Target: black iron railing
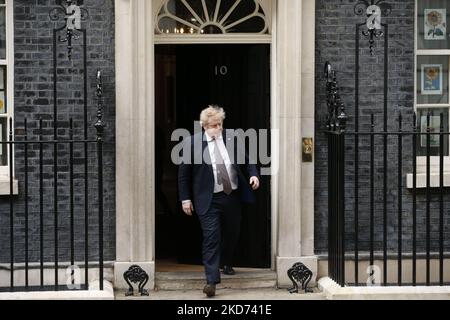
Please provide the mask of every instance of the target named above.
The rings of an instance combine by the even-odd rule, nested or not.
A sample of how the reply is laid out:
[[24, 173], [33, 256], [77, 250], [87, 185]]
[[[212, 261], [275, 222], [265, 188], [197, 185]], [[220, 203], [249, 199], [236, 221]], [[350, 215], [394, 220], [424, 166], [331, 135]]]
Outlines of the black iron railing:
[[[24, 214], [24, 232], [17, 233], [17, 225], [21, 221], [15, 221], [15, 195], [14, 181], [15, 177], [13, 165], [9, 166], [10, 170], [9, 187], [9, 242], [10, 253], [9, 262], [10, 284], [9, 289], [13, 291], [22, 290], [60, 290], [62, 286], [67, 283], [67, 278], [61, 283], [59, 278], [60, 266], [59, 256], [63, 253], [59, 246], [61, 237], [70, 243], [70, 267], [78, 266], [84, 269], [85, 274], [84, 285], [78, 288], [87, 288], [89, 283], [89, 269], [93, 262], [89, 257], [89, 250], [98, 246], [97, 262], [98, 262], [99, 279], [103, 279], [103, 132], [104, 128], [103, 115], [101, 73], [97, 72], [97, 96], [98, 100], [97, 113], [97, 121], [94, 125], [97, 133], [95, 139], [78, 139], [74, 138], [73, 118], [69, 122], [69, 137], [45, 140], [43, 133], [45, 129], [42, 118], [38, 123], [38, 138], [29, 140], [29, 122], [26, 118], [23, 123], [23, 129], [16, 127], [16, 131], [24, 133], [13, 138], [13, 124], [10, 118], [9, 140], [0, 143], [8, 145], [9, 163], [13, 164], [13, 152], [20, 148], [23, 152], [23, 179], [19, 183], [23, 182]], [[35, 279], [30, 285], [30, 259], [29, 255], [30, 237], [29, 219], [39, 217], [39, 255], [38, 266], [35, 260], [31, 261], [39, 268], [39, 284]], [[96, 160], [96, 172], [90, 172], [90, 180], [84, 177], [75, 179], [75, 167], [82, 167], [89, 159]], [[83, 227], [87, 231], [91, 222], [87, 219], [92, 216], [97, 213], [98, 231], [98, 239], [88, 239], [87, 234], [75, 233]], [[66, 204], [67, 200], [61, 192], [65, 187], [68, 191], [69, 199], [69, 222], [62, 220], [61, 203]], [[82, 151], [84, 147], [88, 150], [97, 150], [92, 154], [88, 154], [88, 158], [83, 158], [81, 164], [75, 164], [74, 159], [75, 149]], [[84, 241], [84, 265], [75, 261], [75, 243], [80, 243]], [[30, 153], [37, 150], [39, 173], [29, 172]], [[24, 266], [24, 283], [17, 284], [15, 277], [21, 267], [16, 266], [19, 259]], [[38, 190], [31, 191], [40, 193], [38, 198], [30, 195], [29, 185], [33, 182], [33, 178], [38, 179]], [[53, 263], [54, 274], [53, 279], [45, 279], [44, 271], [49, 268], [48, 263]], [[75, 182], [85, 184], [84, 194], [77, 194], [74, 189]], [[67, 172], [59, 169], [63, 161], [68, 167], [68, 179], [64, 179], [58, 176]], [[92, 202], [85, 212], [81, 211], [75, 212], [75, 208], [80, 208], [80, 203], [74, 200], [76, 196], [83, 207], [87, 203]], [[59, 149], [69, 148], [68, 156], [58, 157]], [[24, 243], [24, 251], [19, 253], [15, 249], [16, 242]], [[53, 172], [50, 173], [43, 168], [53, 162]], [[53, 231], [53, 238], [48, 240], [48, 229], [51, 224]], [[71, 284], [75, 285], [74, 271], [72, 267], [70, 276]], [[93, 183], [96, 183], [98, 192], [95, 198], [92, 192]], [[61, 225], [70, 225], [68, 234], [61, 230]], [[53, 203], [53, 217], [48, 216], [48, 208]], [[80, 218], [79, 212], [85, 213], [84, 226]], [[44, 258], [52, 255], [48, 246], [53, 246], [53, 258]], [[100, 281], [100, 289], [103, 290], [103, 281]], [[40, 208], [37, 212], [29, 208]], [[15, 161], [21, 160], [16, 154]], [[53, 183], [52, 189], [47, 187]], [[63, 264], [67, 265], [68, 260]], [[53, 284], [48, 283], [53, 280]]]
[[[399, 112], [395, 130], [376, 130], [375, 114], [370, 114], [370, 127], [360, 130], [348, 130], [345, 109], [340, 97], [335, 73], [328, 62], [326, 67], [328, 115], [326, 120], [328, 141], [328, 195], [329, 199], [328, 240], [328, 264], [330, 277], [342, 286], [367, 284], [375, 274], [376, 260], [382, 261], [378, 268], [383, 271], [379, 278], [382, 285], [446, 285], [445, 276], [445, 244], [450, 238], [445, 235], [445, 222], [448, 217], [448, 210], [445, 206], [444, 196], [449, 194], [444, 183], [444, 158], [448, 157], [445, 144], [449, 140], [450, 132], [444, 129], [445, 118], [443, 113], [439, 114], [440, 125], [438, 129], [431, 124], [432, 114], [421, 115], [421, 128], [418, 127], [418, 118], [415, 113], [407, 121]], [[425, 185], [418, 186], [417, 156], [426, 158], [424, 167]], [[367, 279], [360, 275], [361, 254], [367, 255], [369, 266]], [[394, 276], [389, 274], [389, 261], [396, 261], [396, 279], [394, 283], [387, 281]], [[405, 280], [403, 267], [410, 260], [411, 264], [410, 280]], [[346, 273], [345, 268], [349, 263], [353, 264], [353, 275], [350, 281], [345, 278]], [[435, 166], [440, 183], [431, 185], [432, 168]], [[438, 274], [433, 274], [431, 265], [433, 255], [438, 261]], [[407, 171], [411, 172], [412, 183], [405, 193]], [[432, 233], [434, 229], [438, 229], [437, 244], [432, 245]], [[424, 257], [424, 268], [419, 270], [418, 265], [419, 255]], [[376, 150], [387, 150], [389, 142], [396, 147], [390, 153]], [[423, 225], [418, 222], [419, 214], [424, 217]], [[368, 236], [361, 234], [360, 229], [368, 230]], [[418, 154], [418, 141], [424, 150]], [[424, 274], [424, 281], [418, 282], [418, 276]], [[355, 140], [354, 149], [347, 149]], [[422, 248], [417, 247], [419, 242], [426, 245]], [[365, 164], [360, 161], [364, 152]], [[361, 242], [369, 242], [363, 249]], [[382, 149], [376, 142], [383, 141]], [[438, 160], [438, 164], [432, 164], [432, 159]], [[396, 248], [392, 248], [392, 242], [396, 242]], [[410, 142], [407, 149], [404, 141]], [[391, 184], [396, 180], [396, 185]]]
[[328, 62], [325, 66], [325, 73], [327, 81], [327, 107], [328, 109], [326, 123], [328, 138], [328, 199], [329, 203], [328, 222], [329, 227], [328, 242], [328, 248], [329, 252], [328, 259], [328, 267], [330, 276], [340, 284], [344, 286], [345, 278], [345, 244], [344, 240], [345, 236], [344, 230], [345, 224], [345, 188], [344, 184], [345, 160], [345, 138], [344, 134], [346, 126], [347, 117], [340, 97], [338, 85], [336, 79], [336, 73], [332, 70], [331, 66]]
[[[1, 146], [7, 145], [9, 165], [9, 198], [6, 202], [9, 208], [9, 221], [0, 223], [9, 223], [9, 259], [0, 251], [3, 265], [8, 263], [8, 267], [0, 266], [0, 271], [5, 270], [9, 273], [9, 286], [5, 285], [1, 276], [0, 291], [43, 290], [60, 290], [69, 285], [71, 289], [88, 287], [90, 278], [89, 271], [98, 266], [99, 287], [103, 291], [103, 136], [104, 132], [103, 111], [103, 89], [101, 72], [97, 70], [97, 121], [93, 125], [96, 130], [96, 138], [89, 138], [88, 95], [87, 31], [80, 24], [89, 17], [87, 10], [82, 7], [84, 0], [55, 0], [56, 7], [49, 12], [49, 19], [55, 22], [52, 34], [53, 52], [53, 119], [40, 119], [36, 122], [24, 119], [23, 126], [17, 121], [14, 129], [12, 118], [9, 122], [9, 133], [7, 141], [0, 141]], [[75, 268], [84, 272], [84, 281], [76, 281]], [[75, 99], [64, 101], [60, 96], [68, 96], [69, 92], [74, 97], [80, 97], [80, 103]], [[19, 176], [19, 195], [15, 196], [14, 179]], [[73, 74], [82, 76], [76, 81], [60, 75]], [[75, 121], [71, 115], [67, 114], [69, 107], [76, 111]], [[65, 271], [69, 280], [60, 278], [61, 269]], [[82, 130], [81, 134], [74, 134], [75, 125]], [[18, 279], [19, 274], [24, 271], [24, 281]], [[55, 271], [51, 277], [48, 273], [49, 269]], [[74, 108], [81, 103], [81, 108]], [[35, 276], [38, 269], [40, 276]]]

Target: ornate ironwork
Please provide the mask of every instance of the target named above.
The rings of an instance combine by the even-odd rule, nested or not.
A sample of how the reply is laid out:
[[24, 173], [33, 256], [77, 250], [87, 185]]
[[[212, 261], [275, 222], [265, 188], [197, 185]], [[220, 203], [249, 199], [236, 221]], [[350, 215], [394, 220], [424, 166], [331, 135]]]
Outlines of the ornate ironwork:
[[97, 100], [97, 120], [94, 126], [96, 126], [95, 127], [97, 131], [97, 139], [98, 141], [103, 139], [104, 128], [105, 126], [103, 119], [103, 90], [102, 75], [100, 70], [98, 70], [97, 73], [97, 86], [96, 90]]
[[336, 76], [336, 72], [332, 68], [330, 63], [326, 61], [325, 68], [325, 75], [327, 82], [327, 107], [328, 109], [326, 121], [326, 126], [327, 130], [332, 131], [336, 131], [341, 133], [345, 131], [347, 122], [347, 115], [345, 111], [345, 106], [341, 99], [337, 82]]
[[298, 293], [299, 287], [300, 282], [301, 284], [301, 289], [306, 291], [304, 293], [310, 293], [314, 291], [310, 288], [307, 287], [311, 279], [313, 274], [311, 270], [306, 267], [303, 263], [299, 262], [293, 265], [287, 272], [288, 277], [293, 282], [293, 286], [287, 290], [291, 293]]
[[80, 40], [80, 34], [76, 31], [81, 29], [81, 21], [86, 21], [89, 15], [87, 10], [80, 7], [84, 2], [84, 0], [56, 0], [55, 2], [59, 7], [50, 10], [49, 14], [51, 21], [57, 21], [64, 17], [65, 22], [65, 26], [60, 27], [57, 31], [61, 31], [66, 28], [66, 33], [64, 37], [58, 36], [58, 42], [67, 42], [68, 56], [69, 60], [73, 59], [72, 58], [72, 50], [73, 52], [72, 40]]
[[[234, 5], [229, 8], [223, 5], [221, 0], [217, 0], [212, 11], [205, 1], [189, 2], [185, 0], [177, 1], [174, 7], [174, 1], [166, 0], [163, 4], [156, 20], [155, 31], [158, 34], [221, 34], [247, 32], [262, 34], [268, 33], [269, 27], [268, 19], [261, 3], [257, 0], [247, 1], [248, 5], [253, 4], [254, 8], [248, 12], [240, 12], [238, 5], [240, 1], [236, 1]], [[240, 25], [246, 23], [248, 28], [249, 21], [260, 20], [263, 22], [255, 25], [252, 31], [247, 30], [243, 31]], [[177, 7], [181, 8], [178, 13], [173, 9]]]
[[[99, 167], [98, 174], [99, 178], [98, 183], [99, 215], [99, 238], [103, 239], [103, 176], [103, 171], [99, 169], [103, 167], [103, 135], [105, 126], [103, 120], [103, 88], [101, 71], [97, 69], [97, 85], [96, 89], [97, 101], [97, 120], [94, 126], [96, 130], [97, 134], [97, 149], [98, 169]], [[100, 263], [100, 279], [103, 279], [103, 240], [100, 243], [99, 249], [101, 258]], [[101, 285], [100, 289], [103, 290], [103, 284], [101, 281]]]
[[142, 297], [143, 296], [147, 296], [149, 295], [148, 291], [144, 288], [149, 279], [148, 275], [140, 266], [136, 265], [132, 265], [123, 275], [125, 280], [129, 286], [129, 290], [124, 294], [127, 296], [131, 296], [134, 294], [134, 290], [132, 285], [131, 282], [134, 283], [139, 283], [138, 286], [138, 290]]
[[367, 23], [366, 21], [367, 30], [363, 30], [362, 33], [365, 36], [369, 38], [369, 44], [370, 54], [373, 55], [373, 51], [375, 40], [381, 38], [384, 34], [382, 30], [381, 16], [388, 16], [392, 11], [391, 5], [384, 0], [371, 0], [370, 2], [366, 0], [361, 0], [356, 3], [354, 10], [355, 14], [361, 16], [365, 13], [367, 16]]

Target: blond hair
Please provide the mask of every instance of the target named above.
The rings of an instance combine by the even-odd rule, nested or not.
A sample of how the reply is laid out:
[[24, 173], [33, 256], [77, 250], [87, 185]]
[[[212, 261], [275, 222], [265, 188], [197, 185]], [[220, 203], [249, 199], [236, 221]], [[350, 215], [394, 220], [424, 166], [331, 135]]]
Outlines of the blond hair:
[[211, 119], [215, 119], [219, 118], [222, 121], [224, 121], [226, 117], [226, 114], [223, 108], [217, 105], [210, 105], [210, 106], [202, 111], [200, 115], [200, 124], [203, 128], [204, 127], [208, 125]]

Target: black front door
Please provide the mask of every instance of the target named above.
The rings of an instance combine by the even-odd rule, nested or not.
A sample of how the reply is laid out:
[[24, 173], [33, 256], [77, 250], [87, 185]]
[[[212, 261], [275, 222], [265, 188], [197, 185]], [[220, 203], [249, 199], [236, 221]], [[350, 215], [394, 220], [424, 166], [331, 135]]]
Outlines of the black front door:
[[[175, 259], [178, 263], [201, 264], [201, 232], [198, 219], [185, 216], [182, 212], [177, 198], [176, 167], [170, 161], [171, 148], [177, 143], [170, 141], [172, 131], [177, 128], [187, 128], [192, 134], [194, 126], [194, 121], [198, 121], [201, 110], [211, 104], [219, 104], [224, 108], [227, 114], [224, 126], [229, 129], [270, 129], [270, 46], [261, 44], [243, 45], [157, 45], [155, 49], [156, 81], [156, 189], [156, 259]], [[236, 266], [270, 268], [271, 236], [270, 193], [270, 177], [262, 176], [262, 188], [257, 193], [257, 204], [244, 206], [240, 240], [236, 254]]]

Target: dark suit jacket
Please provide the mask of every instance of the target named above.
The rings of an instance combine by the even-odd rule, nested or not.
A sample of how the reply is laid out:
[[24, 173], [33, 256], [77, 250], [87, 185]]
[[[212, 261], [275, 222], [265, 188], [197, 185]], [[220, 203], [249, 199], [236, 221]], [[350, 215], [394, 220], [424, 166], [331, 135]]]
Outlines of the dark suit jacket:
[[[204, 162], [202, 157], [201, 164], [194, 164], [194, 141], [202, 142], [202, 151], [208, 159], [210, 164], [209, 152], [204, 150], [209, 146], [203, 132], [187, 138], [190, 140], [184, 142], [190, 144], [191, 152], [191, 164], [180, 164], [178, 174], [178, 187], [180, 201], [192, 200], [195, 210], [198, 215], [204, 215], [209, 209], [214, 191], [214, 177], [212, 165]], [[236, 170], [238, 177], [238, 189], [242, 203], [251, 203], [255, 201], [254, 193], [249, 184], [249, 179], [254, 176], [259, 177], [258, 168], [254, 165], [249, 163], [249, 158], [244, 150], [238, 150], [237, 138], [235, 136], [234, 147], [234, 159], [231, 159], [232, 155], [228, 152], [233, 166]], [[225, 129], [223, 132], [223, 140], [226, 146], [231, 138], [227, 139]], [[237, 159], [245, 159], [245, 164], [237, 164]], [[202, 156], [197, 154], [197, 157]]]

